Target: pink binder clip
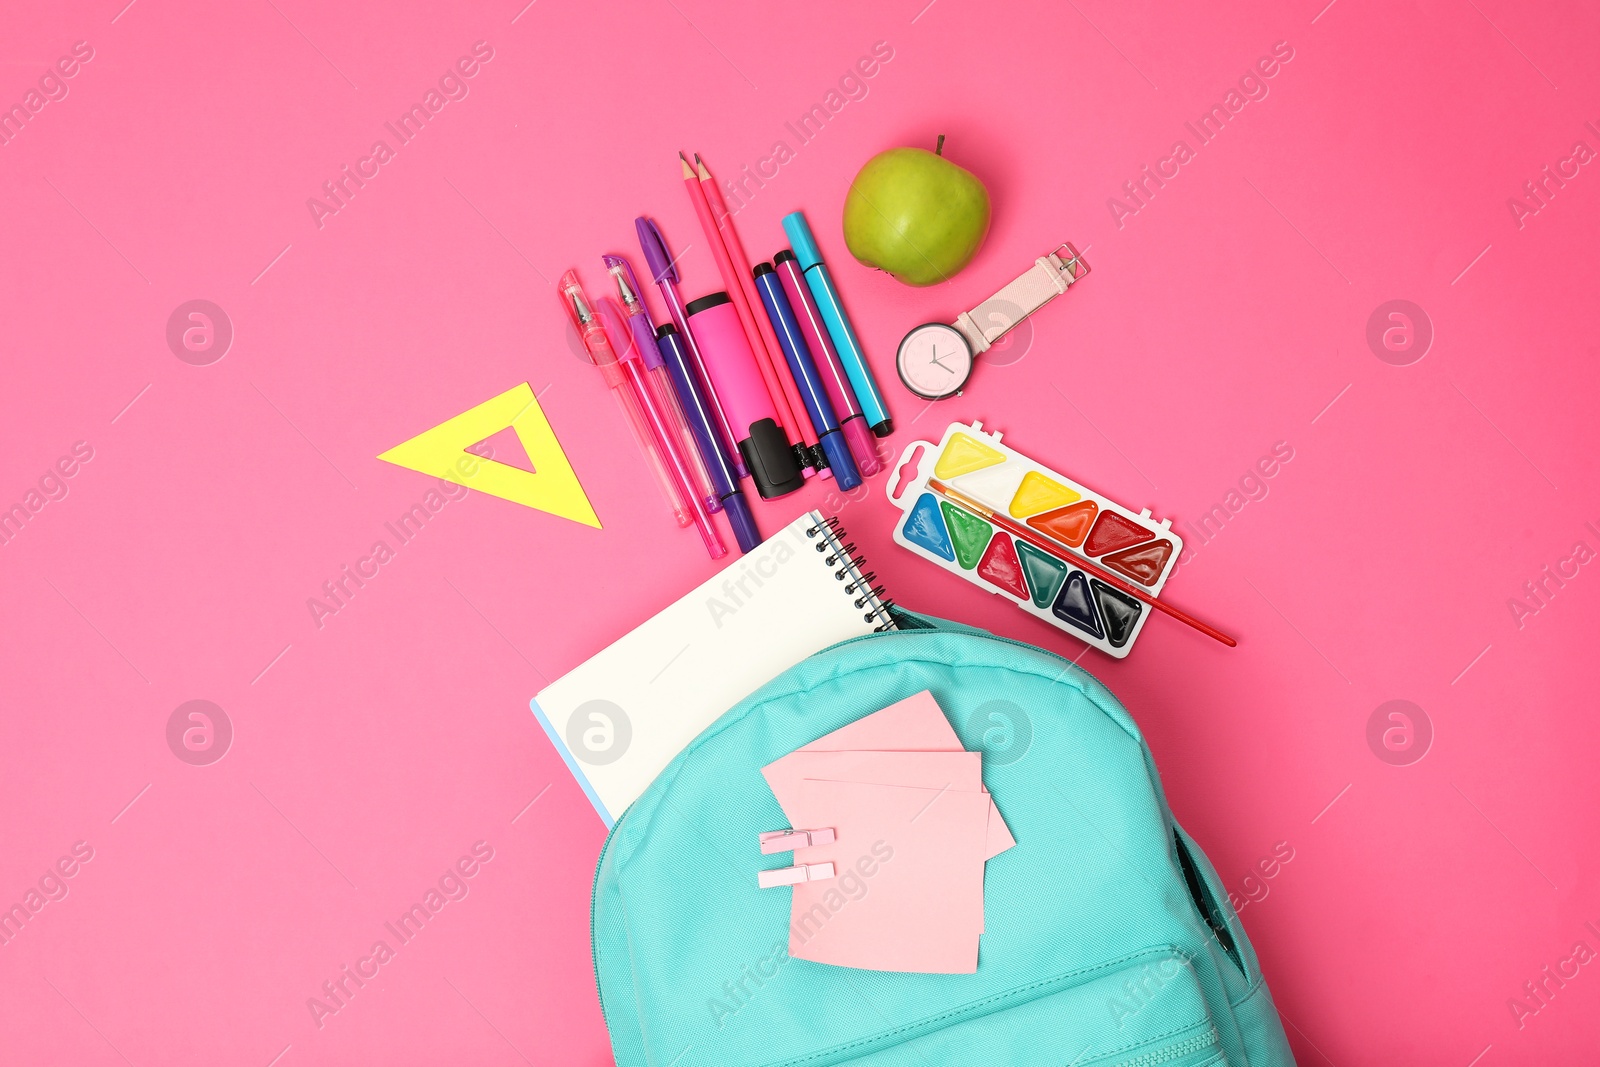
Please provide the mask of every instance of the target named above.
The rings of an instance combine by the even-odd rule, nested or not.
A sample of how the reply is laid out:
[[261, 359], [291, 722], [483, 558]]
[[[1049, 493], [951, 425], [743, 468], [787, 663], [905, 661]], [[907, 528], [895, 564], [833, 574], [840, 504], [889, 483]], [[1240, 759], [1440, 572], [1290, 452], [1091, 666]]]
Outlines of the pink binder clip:
[[830, 844], [836, 840], [836, 833], [831, 827], [812, 830], [798, 830], [792, 829], [760, 833], [759, 837], [761, 853], [768, 854], [783, 852], [805, 847]]
[[758, 872], [758, 886], [763, 889], [812, 881], [832, 879], [835, 875], [834, 863], [829, 862], [804, 865], [796, 865], [791, 867]]

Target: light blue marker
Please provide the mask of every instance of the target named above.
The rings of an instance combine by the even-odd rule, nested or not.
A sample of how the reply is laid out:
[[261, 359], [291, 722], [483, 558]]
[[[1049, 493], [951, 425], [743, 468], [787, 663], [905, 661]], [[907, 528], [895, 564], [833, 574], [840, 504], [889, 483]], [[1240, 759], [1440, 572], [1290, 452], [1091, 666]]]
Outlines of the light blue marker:
[[831, 339], [868, 424], [877, 438], [889, 437], [893, 430], [893, 424], [860, 345], [812, 233], [802, 213], [797, 211], [784, 216], [782, 224], [810, 290], [819, 306]]

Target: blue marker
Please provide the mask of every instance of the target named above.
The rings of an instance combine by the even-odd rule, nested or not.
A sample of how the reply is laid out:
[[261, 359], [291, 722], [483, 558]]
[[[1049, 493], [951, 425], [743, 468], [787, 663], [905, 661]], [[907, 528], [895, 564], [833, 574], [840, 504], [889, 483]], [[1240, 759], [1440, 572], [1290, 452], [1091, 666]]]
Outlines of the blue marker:
[[824, 386], [780, 280], [771, 263], [763, 262], [754, 267], [754, 280], [788, 365], [798, 387], [828, 466], [841, 490], [848, 491], [861, 485], [861, 477]]
[[893, 430], [893, 424], [864, 355], [812, 233], [801, 212], [797, 211], [783, 217], [782, 223], [808, 285], [820, 308], [834, 346], [874, 435], [880, 438], [889, 436]]

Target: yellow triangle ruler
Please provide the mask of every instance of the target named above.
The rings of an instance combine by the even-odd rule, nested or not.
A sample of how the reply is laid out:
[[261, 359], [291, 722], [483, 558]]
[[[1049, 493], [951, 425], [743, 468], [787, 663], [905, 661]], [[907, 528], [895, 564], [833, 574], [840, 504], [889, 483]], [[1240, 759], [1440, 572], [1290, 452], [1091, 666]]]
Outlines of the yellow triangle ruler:
[[[523, 383], [380, 454], [379, 459], [432, 476], [448, 479], [472, 489], [594, 527], [601, 525], [529, 384]], [[466, 452], [467, 448], [508, 427], [514, 429], [533, 466], [533, 472]]]

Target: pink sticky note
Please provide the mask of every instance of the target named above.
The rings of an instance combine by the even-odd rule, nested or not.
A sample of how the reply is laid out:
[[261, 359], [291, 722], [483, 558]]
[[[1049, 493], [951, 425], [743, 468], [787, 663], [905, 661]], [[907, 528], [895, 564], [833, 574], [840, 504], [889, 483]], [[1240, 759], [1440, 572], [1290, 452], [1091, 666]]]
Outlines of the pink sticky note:
[[791, 817], [798, 800], [798, 792], [804, 779], [845, 781], [939, 789], [947, 788], [970, 792], [983, 792], [980, 754], [965, 751], [813, 751], [802, 748], [764, 767], [762, 772], [780, 805]]
[[800, 751], [889, 750], [962, 751], [962, 744], [929, 690], [924, 690], [842, 727], [804, 746]]
[[[796, 828], [811, 829], [795, 822], [793, 812], [799, 808], [799, 791], [807, 780], [840, 781], [985, 793], [981, 777], [981, 754], [967, 751], [809, 751], [801, 748], [762, 769], [770, 788]], [[1015, 844], [990, 797], [985, 836], [985, 860]]]
[[790, 956], [815, 962], [876, 970], [931, 973], [974, 973], [983, 923], [983, 878], [989, 799], [984, 793], [859, 783], [805, 780], [800, 784], [793, 816], [804, 823], [840, 827], [835, 843], [796, 850], [795, 863], [833, 862], [838, 874], [833, 880], [795, 885], [791, 905]]
[[[930, 692], [924, 690], [836, 730], [802, 747], [801, 752], [857, 750], [935, 751], [964, 751], [958, 737]], [[991, 812], [987, 822], [990, 828], [985, 858], [993, 858], [1016, 844], [997, 807], [991, 802]]]

